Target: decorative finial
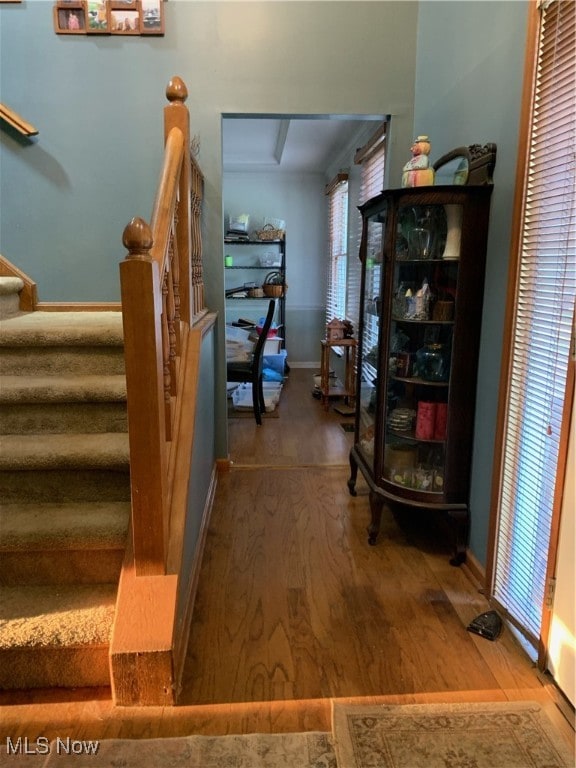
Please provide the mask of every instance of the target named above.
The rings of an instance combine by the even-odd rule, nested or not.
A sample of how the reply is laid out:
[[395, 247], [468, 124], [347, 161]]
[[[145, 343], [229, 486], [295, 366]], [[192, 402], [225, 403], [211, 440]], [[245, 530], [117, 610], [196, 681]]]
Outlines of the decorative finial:
[[136, 259], [145, 260], [150, 258], [149, 252], [153, 244], [153, 240], [151, 228], [145, 220], [139, 217], [134, 217], [124, 229], [122, 240], [124, 246], [129, 252], [125, 259]]
[[188, 96], [187, 88], [183, 80], [179, 76], [174, 76], [169, 82], [166, 89], [166, 94], [167, 100], [171, 102], [178, 101], [183, 103], [187, 100]]

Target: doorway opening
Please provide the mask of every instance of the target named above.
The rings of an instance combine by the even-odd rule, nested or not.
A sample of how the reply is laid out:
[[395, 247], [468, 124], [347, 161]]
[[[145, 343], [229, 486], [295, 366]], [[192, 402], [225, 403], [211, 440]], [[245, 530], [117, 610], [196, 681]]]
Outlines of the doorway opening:
[[[325, 186], [344, 168], [350, 174], [350, 258], [355, 257], [359, 219], [356, 207], [360, 172], [354, 161], [355, 152], [387, 117], [382, 115], [224, 114], [222, 120], [223, 193], [223, 233], [227, 232], [231, 219], [247, 216], [248, 239], [257, 239], [259, 230], [269, 222], [283, 225], [285, 229], [283, 275], [287, 288], [276, 317], [278, 337], [282, 339], [278, 353], [285, 353], [290, 372], [308, 367], [309, 398], [313, 388], [313, 375], [320, 367], [320, 342], [324, 335], [326, 319], [328, 209]], [[223, 250], [232, 269], [224, 269], [226, 290], [246, 287], [246, 295], [241, 292], [226, 300], [226, 325], [246, 320], [257, 323], [264, 313], [267, 296], [258, 298], [265, 280], [282, 263], [275, 247], [232, 248], [226, 242]], [[282, 361], [277, 358], [272, 367], [276, 373]], [[247, 264], [253, 268], [244, 272], [239, 267]], [[261, 264], [269, 269], [255, 269]]]

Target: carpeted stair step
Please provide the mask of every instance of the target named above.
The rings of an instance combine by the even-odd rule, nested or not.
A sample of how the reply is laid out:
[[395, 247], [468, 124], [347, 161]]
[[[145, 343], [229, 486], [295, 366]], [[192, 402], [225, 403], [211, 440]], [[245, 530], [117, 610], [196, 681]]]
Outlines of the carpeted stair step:
[[117, 584], [99, 584], [95, 585], [73, 585], [0, 587], [0, 689], [51, 687], [105, 686], [110, 684], [108, 651], [117, 590]]
[[0, 688], [106, 686], [110, 684], [108, 651], [118, 582], [128, 533], [130, 509], [130, 485], [122, 318], [120, 312], [15, 312], [13, 303], [2, 311], [0, 326], [0, 499], [3, 505], [0, 516]]
[[122, 312], [92, 312], [88, 311], [74, 312], [53, 312], [35, 311], [37, 312], [21, 313], [5, 320], [2, 325], [2, 345], [7, 347], [16, 346], [42, 347], [49, 346], [75, 346], [79, 347], [96, 346], [104, 347], [108, 346], [123, 345]]
[[3, 375], [0, 390], [0, 422], [3, 434], [21, 434], [77, 432], [114, 432], [127, 431], [126, 402], [126, 386], [125, 375], [113, 375], [21, 376]]
[[7, 403], [23, 402], [28, 403], [38, 402], [51, 403], [62, 403], [92, 401], [98, 402], [115, 401], [126, 401], [126, 388], [125, 377], [121, 375], [109, 376], [88, 375], [80, 376], [38, 376], [34, 378], [7, 375], [2, 377], [2, 385], [0, 393], [0, 403]]
[[49, 433], [72, 433], [127, 432], [127, 419], [126, 404], [119, 402], [109, 402], [107, 403], [60, 403], [48, 404], [40, 403], [5, 405], [0, 405], [0, 422], [3, 434], [36, 434], [40, 432]]
[[20, 278], [16, 277], [0, 276], [0, 319], [6, 318], [14, 315], [19, 312], [19, 295], [24, 287], [24, 283]]
[[0, 470], [8, 470], [24, 472], [32, 472], [36, 470], [103, 470], [128, 471], [129, 461], [128, 435], [124, 433], [97, 433], [93, 434], [63, 434], [8, 435], [2, 436], [2, 449], [0, 455]]
[[[0, 471], [0, 498], [3, 504], [14, 503], [40, 503], [51, 502], [58, 503], [88, 501], [130, 501], [129, 473], [127, 469], [117, 470], [92, 470], [88, 469], [76, 470], [57, 470], [51, 469], [25, 473], [20, 470], [10, 470]], [[2, 446], [6, 439], [2, 437]]]
[[74, 373], [95, 375], [124, 374], [123, 333], [121, 312], [33, 312], [19, 314], [2, 319], [0, 330], [0, 375], [53, 375]]
[[82, 373], [89, 371], [94, 375], [117, 374], [125, 373], [124, 351], [122, 346], [104, 347], [76, 347], [72, 346], [26, 347], [2, 345], [2, 333], [0, 330], [0, 375], [27, 375], [32, 376], [40, 374], [54, 375], [72, 373]]
[[85, 503], [5, 504], [0, 508], [0, 585], [84, 583], [96, 583], [113, 582], [118, 580], [125, 549], [129, 520], [130, 504], [126, 502], [83, 502]]

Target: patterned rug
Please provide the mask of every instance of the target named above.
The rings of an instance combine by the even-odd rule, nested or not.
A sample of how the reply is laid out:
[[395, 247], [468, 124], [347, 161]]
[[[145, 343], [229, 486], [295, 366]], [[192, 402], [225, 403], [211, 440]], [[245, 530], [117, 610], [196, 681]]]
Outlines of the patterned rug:
[[[225, 736], [194, 736], [174, 738], [133, 740], [107, 740], [98, 742], [71, 741], [64, 739], [52, 742], [49, 746], [49, 753], [44, 763], [34, 754], [35, 762], [9, 762], [13, 758], [6, 757], [6, 766], [34, 766], [38, 768], [153, 768], [337, 768], [330, 734], [318, 732], [305, 733], [229, 735]], [[44, 752], [48, 751], [42, 744]]]
[[381, 706], [358, 706], [335, 703], [333, 709], [333, 731], [338, 768], [573, 768], [575, 763], [563, 736], [556, 729], [537, 702], [506, 702], [502, 703]]

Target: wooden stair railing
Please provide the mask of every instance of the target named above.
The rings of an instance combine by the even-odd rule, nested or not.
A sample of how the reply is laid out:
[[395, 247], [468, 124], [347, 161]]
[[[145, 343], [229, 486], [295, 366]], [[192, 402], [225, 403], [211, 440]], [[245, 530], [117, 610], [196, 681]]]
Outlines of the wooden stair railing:
[[187, 90], [183, 81], [176, 76], [168, 84], [166, 93], [169, 104], [164, 108], [165, 154], [150, 225], [140, 218], [133, 219], [124, 230], [123, 243], [129, 252], [120, 267], [127, 389], [132, 495], [132, 542], [136, 575], [161, 575], [165, 573], [168, 548], [171, 490], [170, 475], [177, 438], [181, 367], [190, 328], [205, 315], [200, 224], [203, 179], [200, 169], [190, 154], [189, 112], [185, 104]]
[[40, 132], [33, 125], [24, 119], [14, 111], [5, 105], [0, 103], [0, 118], [21, 134], [25, 136], [31, 136], [36, 135]]

